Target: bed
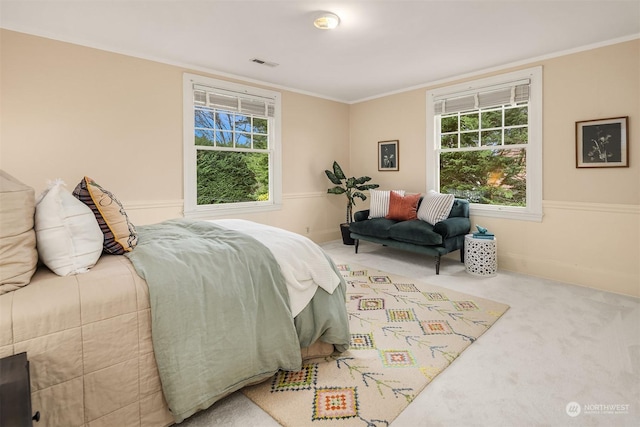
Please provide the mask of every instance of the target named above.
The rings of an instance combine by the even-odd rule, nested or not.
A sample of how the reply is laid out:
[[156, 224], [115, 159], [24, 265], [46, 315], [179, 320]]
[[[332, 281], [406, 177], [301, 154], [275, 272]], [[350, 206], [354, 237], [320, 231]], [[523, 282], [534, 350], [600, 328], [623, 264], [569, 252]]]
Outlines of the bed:
[[346, 285], [331, 261], [319, 247], [304, 237], [275, 228], [241, 220], [195, 221], [180, 219], [138, 228], [138, 245], [127, 256], [102, 255], [95, 266], [83, 274], [59, 276], [40, 265], [28, 285], [0, 295], [0, 357], [27, 351], [30, 363], [33, 408], [41, 413], [40, 426], [106, 426], [121, 425], [166, 426], [182, 420], [246, 385], [266, 380], [279, 369], [298, 370], [303, 359], [346, 350], [350, 341], [345, 303]]

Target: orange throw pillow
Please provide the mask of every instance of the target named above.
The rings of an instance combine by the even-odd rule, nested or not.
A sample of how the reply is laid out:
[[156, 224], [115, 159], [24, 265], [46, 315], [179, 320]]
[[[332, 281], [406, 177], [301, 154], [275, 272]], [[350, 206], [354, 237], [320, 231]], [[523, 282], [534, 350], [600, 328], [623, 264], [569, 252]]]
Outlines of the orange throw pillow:
[[421, 194], [412, 194], [403, 196], [391, 191], [389, 205], [389, 211], [385, 218], [393, 220], [402, 221], [417, 219], [417, 207]]

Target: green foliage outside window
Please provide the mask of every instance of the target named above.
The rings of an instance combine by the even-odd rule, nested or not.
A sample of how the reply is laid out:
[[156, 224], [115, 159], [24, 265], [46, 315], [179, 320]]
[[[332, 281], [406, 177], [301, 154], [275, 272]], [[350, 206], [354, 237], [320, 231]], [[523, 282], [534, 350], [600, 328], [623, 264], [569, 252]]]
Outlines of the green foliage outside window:
[[263, 201], [269, 201], [269, 153], [252, 150], [266, 150], [268, 146], [268, 119], [214, 109], [196, 108], [194, 112], [194, 145], [202, 147], [208, 147], [240, 149], [236, 151], [201, 149], [197, 151], [196, 177], [197, 181], [197, 205], [203, 205]]
[[526, 152], [523, 148], [513, 150], [489, 150], [441, 153], [440, 160], [440, 191], [444, 193], [452, 193], [459, 197], [466, 198], [474, 203], [515, 206], [526, 206]]
[[261, 201], [269, 199], [269, 187], [268, 154], [225, 151], [199, 151], [197, 157], [197, 205]]
[[513, 145], [526, 145], [528, 141], [528, 106], [520, 106], [514, 107], [506, 106], [486, 110], [458, 113], [441, 117], [440, 124], [440, 141], [441, 145], [440, 160], [440, 191], [469, 199], [472, 203], [514, 206], [526, 206], [526, 147], [507, 148]]

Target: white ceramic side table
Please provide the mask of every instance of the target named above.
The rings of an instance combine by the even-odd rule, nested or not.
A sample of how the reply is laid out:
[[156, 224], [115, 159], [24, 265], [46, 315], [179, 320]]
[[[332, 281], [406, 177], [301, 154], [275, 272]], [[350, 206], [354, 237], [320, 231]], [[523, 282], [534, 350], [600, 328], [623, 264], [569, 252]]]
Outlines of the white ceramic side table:
[[495, 276], [497, 273], [497, 239], [485, 239], [473, 238], [472, 234], [465, 235], [464, 250], [465, 259], [464, 257], [465, 268], [467, 272], [473, 275], [486, 277]]

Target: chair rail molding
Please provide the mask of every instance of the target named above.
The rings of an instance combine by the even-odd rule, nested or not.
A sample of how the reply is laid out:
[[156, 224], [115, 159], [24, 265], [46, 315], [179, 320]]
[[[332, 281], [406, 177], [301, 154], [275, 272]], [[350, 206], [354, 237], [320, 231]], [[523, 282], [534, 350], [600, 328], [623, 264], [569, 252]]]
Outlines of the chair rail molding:
[[583, 202], [557, 201], [545, 200], [543, 203], [543, 207], [545, 208], [561, 210], [568, 210], [588, 212], [601, 212], [623, 214], [640, 215], [640, 205], [624, 204], [613, 204], [605, 203]]

